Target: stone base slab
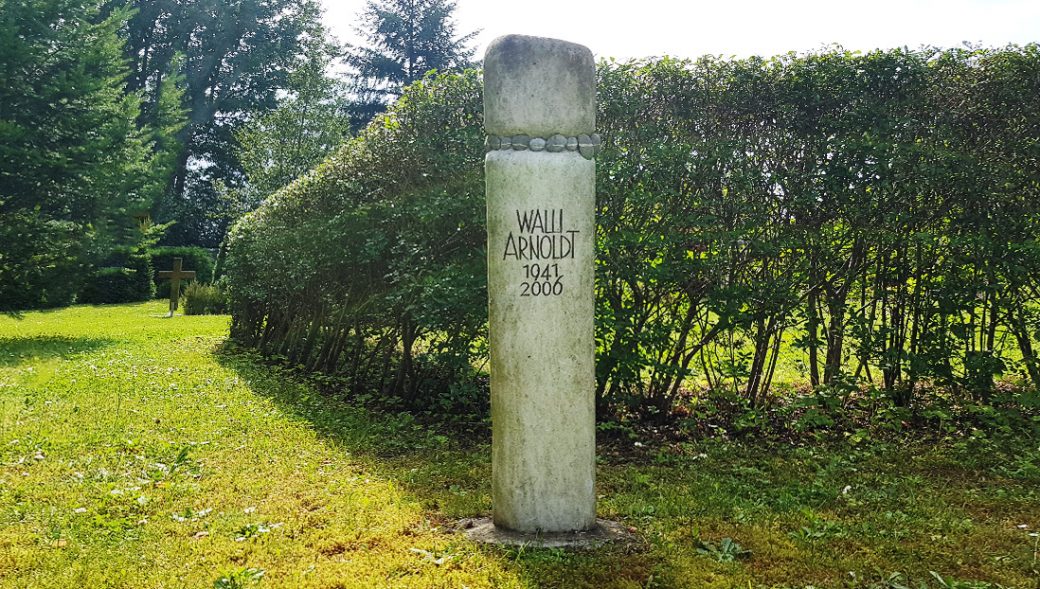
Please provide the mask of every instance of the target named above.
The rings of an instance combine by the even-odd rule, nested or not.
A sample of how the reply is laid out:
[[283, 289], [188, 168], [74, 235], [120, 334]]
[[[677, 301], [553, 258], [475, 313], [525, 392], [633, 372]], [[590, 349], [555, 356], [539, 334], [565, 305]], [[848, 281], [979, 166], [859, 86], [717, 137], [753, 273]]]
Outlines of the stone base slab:
[[520, 546], [542, 548], [593, 548], [610, 543], [633, 543], [637, 538], [626, 527], [619, 523], [601, 519], [596, 519], [596, 524], [591, 530], [556, 533], [524, 533], [495, 527], [491, 518], [472, 518], [460, 521], [458, 527], [471, 540], [479, 543], [509, 546]]

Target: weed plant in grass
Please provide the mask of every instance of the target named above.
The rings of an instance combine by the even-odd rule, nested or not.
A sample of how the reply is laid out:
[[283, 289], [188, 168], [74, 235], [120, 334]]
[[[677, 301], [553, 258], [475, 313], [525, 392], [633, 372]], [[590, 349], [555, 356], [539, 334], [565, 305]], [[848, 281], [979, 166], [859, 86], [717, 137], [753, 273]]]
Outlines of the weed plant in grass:
[[330, 398], [288, 371], [225, 348], [226, 316], [165, 317], [165, 302], [143, 304], [76, 308], [0, 319], [0, 587], [586, 587], [843, 588], [1038, 587], [1040, 508], [1040, 443], [1032, 434], [967, 431], [929, 442], [879, 437], [853, 441], [806, 437], [777, 442], [712, 439], [672, 442], [631, 431], [615, 432], [599, 452], [600, 516], [619, 519], [639, 531], [640, 544], [579, 552], [481, 547], [450, 530], [453, 521], [490, 512], [488, 444], [461, 441], [451, 432], [423, 425], [407, 414], [374, 413]]

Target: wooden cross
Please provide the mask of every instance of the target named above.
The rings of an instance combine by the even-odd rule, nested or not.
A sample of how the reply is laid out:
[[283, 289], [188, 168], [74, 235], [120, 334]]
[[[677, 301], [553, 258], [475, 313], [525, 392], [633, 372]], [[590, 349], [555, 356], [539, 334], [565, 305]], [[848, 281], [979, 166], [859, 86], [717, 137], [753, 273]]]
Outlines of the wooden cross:
[[159, 271], [157, 276], [161, 279], [168, 279], [171, 281], [170, 288], [170, 316], [172, 317], [178, 306], [180, 290], [180, 280], [194, 279], [196, 275], [196, 271], [186, 271], [182, 270], [182, 258], [176, 257], [173, 261], [173, 271]]

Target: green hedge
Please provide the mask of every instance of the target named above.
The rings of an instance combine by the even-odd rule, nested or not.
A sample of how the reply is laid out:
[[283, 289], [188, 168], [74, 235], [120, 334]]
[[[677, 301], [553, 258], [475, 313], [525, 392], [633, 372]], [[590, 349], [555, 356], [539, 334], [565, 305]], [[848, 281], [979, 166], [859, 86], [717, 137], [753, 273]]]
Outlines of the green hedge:
[[345, 375], [350, 388], [413, 404], [478, 407], [486, 403], [480, 389], [457, 384], [473, 381], [470, 352], [484, 337], [487, 305], [484, 284], [484, 223], [479, 75], [473, 71], [424, 80], [411, 86], [386, 118], [379, 118], [329, 160], [241, 220], [231, 232], [225, 269], [234, 321], [231, 331], [241, 342], [316, 370]]
[[[1033, 45], [1001, 49], [840, 52], [744, 59], [660, 60], [599, 64], [598, 126], [606, 141], [597, 163], [597, 400], [601, 415], [629, 412], [661, 416], [700, 386], [749, 406], [769, 402], [779, 365], [799, 366], [810, 385], [845, 395], [872, 385], [903, 406], [924, 388], [939, 386], [958, 399], [988, 402], [1001, 375], [1040, 383], [1036, 346], [1040, 329], [1040, 165], [1040, 47]], [[482, 105], [479, 73], [429, 78], [410, 87], [390, 111], [308, 176], [282, 191], [233, 227], [226, 261], [235, 339], [312, 370], [345, 376], [350, 388], [433, 409], [478, 403], [486, 357], [486, 315]]]
[[169, 298], [170, 281], [159, 279], [157, 272], [172, 270], [174, 258], [178, 257], [182, 258], [182, 269], [196, 272], [196, 282], [209, 283], [213, 281], [215, 257], [210, 250], [201, 247], [181, 246], [161, 246], [152, 248], [148, 251], [152, 257], [152, 265], [156, 272], [153, 276], [156, 287], [155, 298]]
[[0, 204], [0, 313], [67, 306], [73, 303], [82, 284], [82, 278], [91, 271], [89, 255], [94, 236], [84, 224], [50, 219], [38, 210], [8, 210]]
[[78, 296], [78, 302], [89, 304], [107, 304], [144, 301], [154, 297], [155, 287], [152, 278], [151, 256], [146, 252], [133, 253], [127, 250], [120, 250], [114, 253], [97, 268], [82, 287]]

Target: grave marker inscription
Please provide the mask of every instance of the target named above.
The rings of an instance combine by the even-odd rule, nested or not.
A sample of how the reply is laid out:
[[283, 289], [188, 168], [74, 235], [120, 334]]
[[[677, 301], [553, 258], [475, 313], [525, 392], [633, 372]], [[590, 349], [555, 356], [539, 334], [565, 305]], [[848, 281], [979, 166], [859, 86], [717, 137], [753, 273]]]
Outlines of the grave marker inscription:
[[595, 155], [601, 142], [595, 131], [595, 68], [592, 54], [586, 47], [559, 40], [512, 35], [492, 41], [485, 57], [485, 127], [488, 134], [486, 159], [490, 341], [493, 439], [493, 520], [495, 528], [524, 533], [558, 533], [590, 530], [595, 527], [594, 295]]

